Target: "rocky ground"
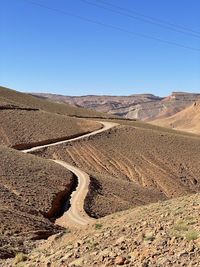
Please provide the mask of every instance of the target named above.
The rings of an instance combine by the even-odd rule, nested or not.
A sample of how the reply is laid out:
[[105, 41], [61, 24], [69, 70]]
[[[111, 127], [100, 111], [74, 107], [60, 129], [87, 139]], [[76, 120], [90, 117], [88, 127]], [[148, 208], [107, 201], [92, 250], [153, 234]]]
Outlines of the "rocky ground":
[[16, 253], [29, 251], [36, 245], [34, 240], [46, 239], [49, 236], [62, 230], [52, 222], [63, 212], [62, 205], [71, 194], [71, 192], [76, 184], [76, 180], [72, 174], [64, 168], [57, 164], [48, 160], [41, 159], [36, 157], [1, 146], [0, 147], [0, 258], [14, 257]]
[[124, 212], [117, 213], [98, 220], [93, 224], [79, 230], [75, 229], [68, 229], [68, 233], [51, 237], [29, 255], [18, 255], [14, 260], [6, 262], [4, 266], [48, 267], [74, 267], [78, 266], [85, 267], [91, 266], [106, 267], [112, 266], [143, 267], [164, 267], [177, 266], [198, 267], [200, 263], [200, 223], [199, 219], [200, 211], [200, 194], [195, 194], [189, 196], [140, 207]]

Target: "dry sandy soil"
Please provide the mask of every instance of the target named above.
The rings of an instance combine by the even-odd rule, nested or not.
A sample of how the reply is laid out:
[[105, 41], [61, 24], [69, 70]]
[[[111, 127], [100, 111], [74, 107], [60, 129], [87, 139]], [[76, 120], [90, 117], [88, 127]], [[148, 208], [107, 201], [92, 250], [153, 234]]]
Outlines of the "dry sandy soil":
[[113, 266], [140, 267], [198, 267], [200, 255], [200, 224], [199, 220], [200, 204], [200, 193], [194, 195], [157, 203], [114, 214], [98, 220], [94, 224], [80, 230], [74, 229], [68, 229], [69, 233], [52, 237], [46, 242], [28, 255], [17, 255], [15, 259], [4, 264], [5, 267], [9, 266], [34, 267], [75, 267], [79, 266], [84, 267], [109, 267]]
[[132, 207], [149, 203], [168, 198], [182, 196], [186, 194], [200, 191], [200, 170], [199, 166], [200, 146], [200, 137], [193, 135], [180, 133], [163, 129], [158, 127], [159, 131], [152, 128], [137, 127], [137, 122], [134, 126], [122, 125], [118, 127], [84, 140], [45, 149], [35, 152], [41, 157], [60, 159], [80, 168], [91, 176], [90, 192], [86, 200], [85, 208], [90, 215], [94, 217], [99, 217]]
[[[6, 147], [0, 146], [0, 258], [13, 257], [17, 252], [22, 251], [26, 252], [34, 246], [33, 240], [46, 238], [54, 233], [58, 232], [60, 228], [51, 223], [54, 219], [62, 213], [61, 204], [70, 194], [76, 184], [76, 180], [72, 174], [64, 168], [57, 164], [51, 161], [42, 159], [34, 156], [22, 153]], [[45, 219], [46, 217], [50, 219]]]
[[189, 107], [179, 112], [174, 115], [167, 118], [159, 119], [152, 121], [153, 124], [161, 126], [184, 131], [193, 133], [200, 134], [200, 100]]
[[24, 148], [29, 147], [33, 145], [47, 143], [57, 140], [62, 140], [76, 136], [99, 129], [101, 125], [95, 122], [82, 119], [74, 118], [62, 115], [55, 114], [48, 112], [40, 111], [14, 110], [16, 109], [10, 110], [0, 110], [0, 145], [4, 145], [16, 148]]

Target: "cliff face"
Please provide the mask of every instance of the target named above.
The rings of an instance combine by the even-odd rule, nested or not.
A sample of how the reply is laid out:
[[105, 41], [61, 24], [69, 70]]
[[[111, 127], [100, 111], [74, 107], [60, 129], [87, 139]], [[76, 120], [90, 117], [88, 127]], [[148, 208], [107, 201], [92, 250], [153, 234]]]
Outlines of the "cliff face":
[[67, 96], [48, 94], [40, 94], [39, 97], [44, 97], [57, 102], [64, 103], [68, 103], [73, 105], [90, 109], [95, 110], [101, 112], [105, 112], [123, 117], [125, 118], [142, 120], [149, 121], [159, 118], [169, 117], [169, 116], [173, 115], [189, 106], [200, 98], [200, 94], [187, 93], [183, 92], [173, 92], [170, 96], [163, 98], [149, 94], [141, 94], [126, 96], [98, 96], [94, 95], [82, 96]]

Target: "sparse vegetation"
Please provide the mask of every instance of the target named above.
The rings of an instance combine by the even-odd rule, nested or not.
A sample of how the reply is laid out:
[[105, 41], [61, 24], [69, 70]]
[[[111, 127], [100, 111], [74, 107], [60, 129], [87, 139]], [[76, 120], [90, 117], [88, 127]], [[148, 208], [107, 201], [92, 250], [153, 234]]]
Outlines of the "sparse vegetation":
[[98, 223], [97, 222], [94, 226], [95, 230], [98, 230], [102, 228], [104, 226], [102, 224]]
[[187, 222], [183, 221], [178, 221], [174, 226], [173, 228], [175, 231], [182, 232], [188, 231], [188, 226]]
[[23, 262], [27, 260], [27, 255], [26, 255], [23, 253], [19, 253], [17, 254], [16, 255], [14, 261], [15, 264], [17, 264], [21, 262]]
[[144, 241], [153, 241], [155, 238], [156, 237], [152, 234], [154, 233], [146, 233], [144, 237]]
[[106, 118], [111, 117], [107, 114], [103, 114], [92, 110], [76, 107], [73, 106], [66, 103], [67, 104], [52, 102], [54, 101], [49, 101], [43, 98], [36, 97], [29, 94], [23, 93], [22, 93], [0, 86], [0, 96], [8, 103], [14, 103], [19, 105], [31, 107], [39, 109], [45, 111], [64, 115], [86, 117], [102, 117]]
[[68, 227], [69, 228], [65, 228], [63, 231], [64, 234], [67, 234], [71, 232], [70, 228]]
[[185, 235], [187, 241], [195, 240], [199, 237], [199, 233], [198, 232], [194, 230], [189, 230], [191, 231], [188, 231]]

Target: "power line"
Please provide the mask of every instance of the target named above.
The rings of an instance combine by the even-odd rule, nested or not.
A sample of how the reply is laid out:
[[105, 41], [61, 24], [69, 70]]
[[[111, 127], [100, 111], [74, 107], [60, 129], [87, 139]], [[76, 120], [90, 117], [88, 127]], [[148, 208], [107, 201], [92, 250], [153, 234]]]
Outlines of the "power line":
[[63, 10], [47, 6], [43, 4], [30, 0], [21, 0], [31, 4], [32, 4], [55, 12], [60, 14], [72, 17], [91, 23], [102, 26], [103, 27], [112, 29], [117, 30], [121, 32], [127, 33], [132, 35], [156, 41], [170, 45], [172, 45], [178, 47], [184, 48], [186, 49], [195, 51], [200, 52], [200, 48], [196, 48], [182, 44], [171, 41], [165, 40], [159, 38], [144, 34], [131, 31], [114, 25], [108, 24], [95, 20], [78, 15], [67, 11], [63, 11]]
[[199, 31], [195, 31], [191, 29], [184, 26], [175, 24], [170, 22], [168, 22], [164, 20], [159, 19], [154, 17], [145, 15], [140, 13], [139, 12], [132, 9], [131, 10], [123, 7], [121, 6], [115, 5], [107, 2], [103, 0], [97, 0], [97, 2], [103, 3], [105, 5], [113, 7], [117, 9], [123, 10], [129, 13], [137, 15], [151, 20], [157, 22], [171, 26], [175, 28], [181, 29], [186, 31], [189, 32], [199, 35], [200, 35], [200, 33]]
[[[100, 5], [96, 3], [85, 0], [79, 0], [82, 2], [89, 5], [95, 6], [102, 9], [107, 10], [122, 16], [128, 17], [135, 20], [139, 20], [149, 24], [155, 25], [160, 27], [163, 28], [176, 32], [186, 35], [188, 35], [196, 38], [200, 38], [200, 32], [199, 35], [192, 33], [184, 31], [186, 30], [175, 29], [174, 27], [166, 25], [164, 25], [155, 21], [151, 21], [148, 19], [139, 17], [134, 15], [125, 13], [111, 8]], [[99, 1], [102, 2], [105, 6], [104, 2], [105, 3], [104, 1]], [[110, 4], [105, 4], [110, 6], [111, 6]], [[130, 11], [128, 12], [130, 13]]]

